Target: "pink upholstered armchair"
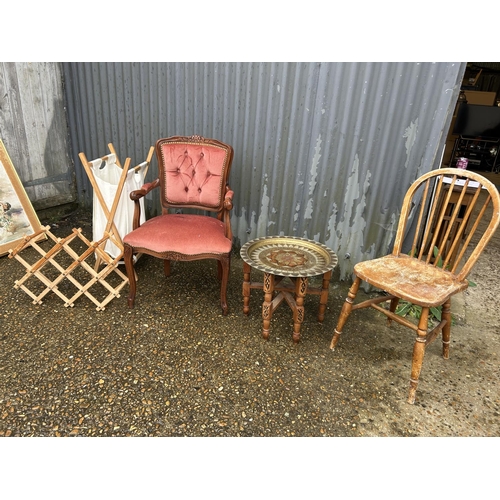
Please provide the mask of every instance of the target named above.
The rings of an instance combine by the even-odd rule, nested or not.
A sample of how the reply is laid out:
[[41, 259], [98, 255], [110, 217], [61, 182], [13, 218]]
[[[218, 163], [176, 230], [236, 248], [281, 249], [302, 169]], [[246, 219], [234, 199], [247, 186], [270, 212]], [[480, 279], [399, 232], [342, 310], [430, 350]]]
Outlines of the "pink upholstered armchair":
[[[233, 193], [228, 184], [228, 180], [234, 152], [232, 147], [219, 141], [198, 136], [184, 137], [176, 136], [158, 140], [155, 147], [158, 163], [159, 177], [154, 181], [131, 193], [130, 197], [135, 203], [133, 230], [124, 237], [124, 259], [130, 286], [128, 301], [129, 308], [133, 308], [136, 294], [136, 283], [133, 259], [135, 253], [148, 254], [164, 260], [164, 271], [166, 276], [170, 276], [170, 260], [190, 261], [204, 259], [217, 259], [218, 278], [221, 282], [220, 295], [222, 312], [225, 316], [228, 312], [227, 297], [227, 287], [230, 265], [230, 257], [232, 246], [232, 233], [230, 221]], [[139, 200], [159, 186], [162, 209], [162, 214], [152, 218], [140, 225], [140, 207]], [[176, 211], [183, 208], [196, 208], [206, 214], [169, 213], [172, 209]], [[216, 216], [206, 215], [210, 211]]]

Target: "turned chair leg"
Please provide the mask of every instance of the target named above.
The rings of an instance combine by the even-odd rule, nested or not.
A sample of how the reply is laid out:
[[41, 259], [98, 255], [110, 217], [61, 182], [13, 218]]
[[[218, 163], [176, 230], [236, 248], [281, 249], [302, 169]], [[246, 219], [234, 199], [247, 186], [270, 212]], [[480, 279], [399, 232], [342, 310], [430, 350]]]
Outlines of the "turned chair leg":
[[230, 265], [230, 256], [227, 256], [222, 259], [217, 261], [218, 263], [218, 268], [220, 271], [221, 279], [220, 277], [221, 283], [221, 293], [220, 297], [221, 303], [222, 313], [224, 316], [228, 314], [227, 293], [227, 287], [229, 275]]
[[420, 374], [424, 357], [426, 345], [426, 340], [428, 325], [429, 308], [423, 306], [418, 326], [417, 336], [415, 340], [413, 351], [411, 372], [409, 396], [407, 402], [410, 404], [414, 404]]
[[243, 313], [248, 316], [250, 309], [250, 299], [251, 291], [250, 287], [251, 279], [251, 266], [247, 263], [243, 261], [243, 272], [244, 276], [242, 289], [243, 299]]
[[[391, 300], [389, 309], [391, 313], [395, 313], [397, 307], [400, 299], [399, 297], [393, 297]], [[388, 317], [387, 318], [387, 325], [390, 326], [392, 322], [392, 318]]]
[[442, 319], [447, 321], [442, 330], [442, 352], [443, 358], [448, 359], [449, 357], [449, 353], [451, 330], [451, 298], [449, 298], [442, 307]]
[[133, 261], [133, 248], [125, 243], [124, 248], [124, 259], [127, 275], [129, 282], [129, 286], [128, 307], [132, 308], [134, 307], [136, 292], [136, 282], [135, 271]]
[[334, 331], [334, 335], [330, 345], [330, 349], [334, 349], [339, 339], [342, 332], [343, 327], [347, 319], [351, 312], [354, 300], [357, 294], [361, 281], [360, 277], [356, 277], [355, 280], [349, 290], [348, 295], [345, 301], [340, 314], [337, 325]]
[[320, 296], [320, 303], [318, 313], [318, 321], [323, 322], [325, 314], [327, 303], [329, 291], [329, 285], [332, 274], [331, 270], [323, 274], [322, 283], [322, 288]]

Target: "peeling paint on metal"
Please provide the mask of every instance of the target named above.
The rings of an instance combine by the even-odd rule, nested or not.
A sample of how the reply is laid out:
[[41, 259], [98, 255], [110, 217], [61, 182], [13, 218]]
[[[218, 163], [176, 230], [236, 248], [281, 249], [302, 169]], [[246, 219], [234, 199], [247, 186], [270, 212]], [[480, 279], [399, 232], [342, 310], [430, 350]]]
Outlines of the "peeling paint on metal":
[[307, 202], [306, 209], [304, 215], [304, 219], [311, 219], [312, 217], [313, 211], [313, 207], [314, 201], [312, 198], [308, 198], [310, 199]]
[[339, 212], [337, 204], [334, 202], [331, 209], [330, 216], [328, 220], [327, 233], [325, 244], [337, 253], [339, 252], [339, 242], [336, 231], [336, 224], [338, 212]]
[[317, 182], [318, 167], [321, 156], [321, 141], [322, 143], [321, 134], [317, 139], [314, 151], [310, 173], [309, 189], [308, 194], [310, 198], [308, 199], [304, 216], [304, 219], [311, 219], [313, 211], [314, 203], [314, 199], [312, 198]]
[[242, 241], [247, 241], [248, 236], [252, 234], [252, 228], [256, 225], [252, 221], [255, 221], [256, 212], [252, 212], [252, 220], [247, 222], [247, 212], [245, 207], [242, 207], [241, 215], [238, 217], [232, 216], [231, 221], [235, 237]]
[[294, 218], [294, 222], [297, 222], [298, 218], [299, 218], [301, 205], [300, 202], [296, 204]]
[[356, 155], [355, 162], [355, 167], [352, 169], [356, 168], [355, 174], [358, 185], [356, 189], [358, 193], [358, 203], [351, 207], [346, 207], [345, 218], [349, 223], [347, 238], [344, 247], [347, 252], [356, 255], [363, 254], [362, 249], [364, 248], [363, 231], [367, 224], [364, 215], [364, 210], [366, 206], [366, 194], [370, 185], [369, 181], [371, 176], [370, 170], [366, 172], [366, 176], [363, 185], [362, 191], [360, 194], [360, 182], [358, 170], [359, 166], [359, 159]]
[[256, 227], [257, 231], [257, 237], [267, 236], [267, 228], [269, 225], [268, 223], [270, 198], [267, 193], [268, 188], [266, 183], [263, 187], [263, 192], [261, 200], [260, 214], [257, 223]]
[[314, 150], [314, 154], [312, 159], [311, 172], [310, 170], [311, 175], [311, 179], [309, 183], [309, 191], [308, 193], [310, 197], [313, 194], [316, 184], [318, 164], [321, 157], [321, 144], [322, 140], [320, 134], [316, 141], [316, 144]]
[[[123, 157], [131, 156], [133, 162], [143, 161], [152, 140], [171, 135], [198, 134], [232, 144], [235, 153], [230, 182], [235, 193], [232, 220], [236, 247], [252, 238], [269, 234], [295, 235], [310, 234], [339, 254], [339, 266], [342, 279], [348, 277], [354, 264], [368, 256], [380, 256], [386, 252], [405, 190], [418, 175], [439, 166], [444, 144], [465, 69], [466, 63], [275, 63], [95, 63], [63, 63], [68, 94], [68, 112], [79, 193], [83, 202], [90, 203], [91, 187], [78, 160], [78, 151], [85, 151], [88, 156], [99, 155], [110, 139]], [[148, 202], [150, 209], [160, 202], [156, 191]], [[154, 178], [156, 166], [154, 161], [148, 177]]]
[[418, 117], [415, 122], [411, 122], [410, 126], [406, 130], [402, 137], [406, 138], [405, 144], [406, 152], [406, 157], [405, 168], [407, 168], [410, 163], [410, 154], [415, 143], [416, 142], [418, 126]]
[[390, 246], [395, 236], [399, 219], [399, 209], [398, 211], [390, 214], [389, 224], [376, 223], [376, 226], [382, 228], [382, 233], [384, 237], [382, 241], [381, 247], [386, 249], [385, 253], [389, 253], [393, 250]]
[[[363, 239], [363, 232], [367, 224], [364, 214], [367, 194], [370, 184], [371, 172], [367, 170], [362, 189], [359, 170], [359, 158], [356, 154], [352, 167], [351, 174], [348, 179], [346, 194], [343, 204], [343, 213], [340, 221], [336, 223], [333, 212], [329, 222], [330, 237], [327, 243], [338, 255], [344, 254], [349, 254], [358, 256], [364, 254], [363, 249], [365, 243]], [[352, 273], [352, 266], [341, 268], [341, 279], [346, 278], [348, 269]]]

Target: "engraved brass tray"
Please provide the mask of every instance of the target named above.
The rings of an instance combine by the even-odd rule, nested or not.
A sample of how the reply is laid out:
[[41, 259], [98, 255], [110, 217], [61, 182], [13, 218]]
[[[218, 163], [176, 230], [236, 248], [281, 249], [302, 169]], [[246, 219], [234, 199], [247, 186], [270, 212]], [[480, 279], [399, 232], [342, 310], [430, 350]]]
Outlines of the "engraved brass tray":
[[334, 268], [338, 261], [336, 254], [324, 244], [304, 238], [296, 237], [275, 236], [256, 238], [243, 245], [240, 251], [241, 258], [253, 268], [263, 272], [288, 277], [310, 277], [320, 275]]

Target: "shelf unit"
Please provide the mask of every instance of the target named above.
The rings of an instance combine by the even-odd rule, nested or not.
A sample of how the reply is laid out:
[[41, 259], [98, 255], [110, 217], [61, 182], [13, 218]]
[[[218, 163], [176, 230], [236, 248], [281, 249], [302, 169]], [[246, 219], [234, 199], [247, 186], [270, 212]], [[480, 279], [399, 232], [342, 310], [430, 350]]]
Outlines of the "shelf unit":
[[498, 173], [500, 166], [498, 162], [500, 139], [486, 139], [460, 136], [456, 139], [450, 162], [450, 167], [456, 167], [457, 158], [464, 157], [468, 159], [468, 169], [476, 171], [485, 171]]

